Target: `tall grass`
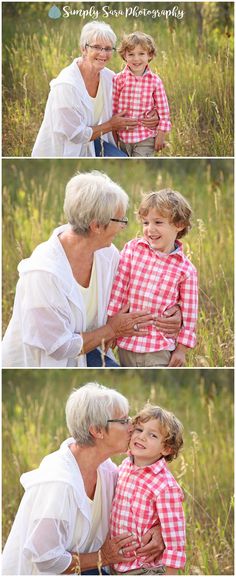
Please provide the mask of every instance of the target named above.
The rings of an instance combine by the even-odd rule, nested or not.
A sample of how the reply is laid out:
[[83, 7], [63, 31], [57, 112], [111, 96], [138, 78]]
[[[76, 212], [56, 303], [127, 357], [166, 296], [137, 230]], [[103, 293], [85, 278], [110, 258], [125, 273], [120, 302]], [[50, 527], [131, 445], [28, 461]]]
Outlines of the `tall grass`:
[[191, 203], [194, 213], [194, 225], [192, 230], [183, 241], [185, 251], [197, 268], [199, 273], [200, 299], [197, 348], [188, 355], [188, 366], [233, 366], [233, 187], [232, 160], [222, 160], [209, 162], [202, 160], [115, 160], [101, 159], [94, 162], [94, 160], [67, 161], [20, 160], [16, 161], [8, 160], [3, 161], [3, 324], [5, 329], [11, 316], [17, 277], [17, 265], [22, 258], [28, 257], [37, 244], [48, 238], [53, 228], [64, 221], [62, 209], [65, 184], [76, 170], [86, 171], [96, 168], [105, 172], [112, 178], [120, 183], [128, 193], [130, 198], [129, 217], [129, 226], [114, 240], [119, 250], [125, 242], [138, 234], [140, 229], [133, 212], [140, 201], [142, 193], [168, 186], [180, 191]]
[[[227, 30], [217, 24], [212, 29], [204, 25], [202, 38], [198, 36], [196, 15], [190, 3], [183, 3], [179, 6], [185, 10], [184, 20], [170, 21], [163, 19], [140, 18], [136, 19], [109, 16], [109, 22], [119, 38], [125, 33], [138, 29], [145, 31], [153, 35], [157, 44], [158, 54], [151, 64], [152, 69], [160, 75], [164, 82], [170, 103], [173, 128], [169, 140], [169, 146], [165, 149], [164, 156], [233, 156], [233, 35], [228, 34]], [[50, 82], [55, 76], [79, 54], [79, 36], [84, 20], [74, 17], [52, 21], [47, 16], [48, 5], [33, 13], [31, 3], [28, 8], [24, 5], [24, 11], [18, 6], [18, 13], [9, 16], [7, 5], [4, 9], [3, 16], [4, 29], [3, 56], [3, 128], [4, 156], [30, 156], [34, 142], [42, 120]], [[115, 55], [110, 65], [115, 72], [120, 71], [123, 65], [120, 57]], [[153, 3], [153, 7], [160, 8], [160, 4]], [[75, 8], [82, 5], [75, 3]], [[219, 19], [224, 18], [219, 13]], [[125, 3], [118, 3], [124, 7]]]
[[[129, 414], [134, 415], [148, 399], [154, 404], [158, 404], [174, 412], [184, 425], [184, 450], [176, 461], [169, 466], [185, 493], [185, 509], [187, 528], [187, 557], [186, 574], [223, 575], [233, 574], [233, 370], [227, 370], [140, 370], [121, 369], [115, 370], [90, 370], [68, 370], [5, 370], [3, 376], [3, 543], [6, 540], [23, 492], [19, 482], [19, 474], [38, 466], [42, 457], [49, 452], [56, 450], [62, 441], [68, 434], [65, 427], [64, 408], [66, 399], [73, 388], [94, 380], [107, 386], [115, 388], [128, 397], [131, 409]], [[118, 464], [123, 457], [115, 458]]]

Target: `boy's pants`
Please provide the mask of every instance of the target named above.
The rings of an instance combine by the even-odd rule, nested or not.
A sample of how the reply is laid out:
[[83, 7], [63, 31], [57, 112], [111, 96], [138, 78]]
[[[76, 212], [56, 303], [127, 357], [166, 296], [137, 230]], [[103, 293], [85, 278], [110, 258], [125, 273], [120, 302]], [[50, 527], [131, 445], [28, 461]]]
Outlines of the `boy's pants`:
[[138, 575], [142, 574], [147, 575], [152, 575], [157, 574], [161, 575], [165, 574], [165, 567], [163, 566], [159, 566], [157, 567], [148, 568], [142, 567], [141, 568], [129, 571], [127, 571], [124, 573], [117, 572], [116, 574], [121, 575]]
[[126, 143], [120, 140], [119, 143], [120, 149], [124, 152], [130, 157], [147, 157], [154, 156], [155, 146], [155, 140], [153, 136], [142, 141], [135, 143]]
[[126, 367], [153, 367], [168, 366], [170, 361], [171, 355], [171, 351], [165, 350], [155, 352], [145, 353], [138, 353], [123, 349], [118, 348], [118, 353], [121, 366]]

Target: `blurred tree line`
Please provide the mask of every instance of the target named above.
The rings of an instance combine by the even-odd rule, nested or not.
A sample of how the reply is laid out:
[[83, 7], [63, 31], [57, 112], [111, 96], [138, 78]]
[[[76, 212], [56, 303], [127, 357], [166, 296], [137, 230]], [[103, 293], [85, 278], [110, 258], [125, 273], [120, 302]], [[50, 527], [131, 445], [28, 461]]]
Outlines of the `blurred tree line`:
[[[183, 21], [188, 25], [192, 23], [196, 20], [197, 24], [198, 34], [200, 43], [204, 31], [210, 32], [217, 28], [221, 33], [225, 33], [231, 35], [233, 31], [234, 9], [234, 2], [192, 2], [182, 3], [180, 2], [178, 6], [183, 9], [185, 13]], [[47, 14], [49, 10], [54, 4], [61, 8], [67, 3], [63, 2], [6, 2], [3, 5], [3, 14], [13, 18], [18, 17], [22, 17], [27, 13], [28, 17], [33, 17]], [[128, 0], [126, 3], [118, 1], [104, 3], [96, 2], [73, 2], [73, 10], [83, 9], [88, 11], [91, 6], [95, 6], [100, 11], [104, 5], [109, 6], [110, 10], [124, 10], [124, 6], [130, 6]], [[146, 10], [161, 10], [166, 9], [171, 10], [176, 6], [176, 2], [168, 2], [168, 6], [163, 2], [136, 2], [140, 8], [145, 7]], [[147, 17], [142, 15], [138, 18], [142, 21], [146, 21]], [[175, 18], [171, 19], [171, 26], [175, 27]]]

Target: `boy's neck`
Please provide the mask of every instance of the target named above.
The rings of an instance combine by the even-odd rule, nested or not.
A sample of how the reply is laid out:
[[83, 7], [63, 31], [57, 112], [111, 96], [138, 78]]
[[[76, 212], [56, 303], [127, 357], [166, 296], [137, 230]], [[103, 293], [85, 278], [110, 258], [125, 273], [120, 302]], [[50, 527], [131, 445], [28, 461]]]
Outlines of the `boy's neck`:
[[131, 69], [129, 65], [127, 64], [128, 67], [134, 76], [143, 76], [146, 72], [148, 68], [148, 65], [146, 66], [144, 70], [141, 74], [139, 73], [137, 73], [132, 70]]
[[131, 457], [133, 461], [133, 464], [138, 467], [145, 467], [150, 466], [156, 463], [164, 457], [162, 456], [161, 456], [157, 459], [151, 462], [141, 462], [131, 454]]

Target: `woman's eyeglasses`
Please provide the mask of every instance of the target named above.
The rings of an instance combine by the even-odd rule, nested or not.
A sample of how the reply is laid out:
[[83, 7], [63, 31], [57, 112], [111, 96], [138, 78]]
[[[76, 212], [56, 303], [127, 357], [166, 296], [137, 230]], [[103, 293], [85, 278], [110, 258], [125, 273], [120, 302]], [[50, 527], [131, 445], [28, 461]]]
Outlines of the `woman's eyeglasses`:
[[110, 218], [110, 221], [115, 222], [121, 223], [122, 225], [127, 226], [128, 224], [128, 218], [124, 217], [126, 218], [121, 219], [115, 218]]
[[129, 417], [127, 418], [115, 419], [111, 419], [107, 420], [107, 423], [112, 422], [117, 422], [124, 425], [129, 423], [131, 422], [131, 418]]
[[104, 48], [98, 45], [92, 45], [86, 44], [85, 47], [87, 47], [87, 46], [94, 50], [94, 51], [98, 53], [103, 51], [107, 54], [111, 54], [111, 53], [116, 51], [116, 48], [114, 47], [106, 47]]

